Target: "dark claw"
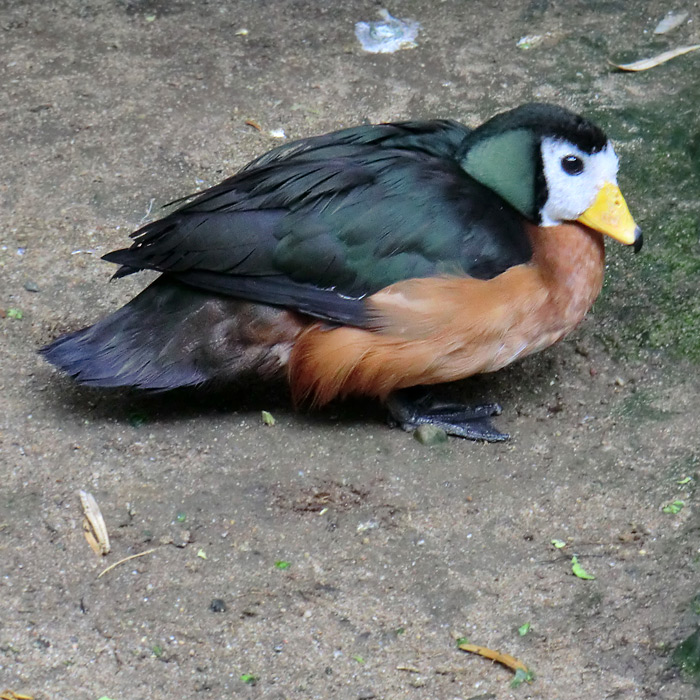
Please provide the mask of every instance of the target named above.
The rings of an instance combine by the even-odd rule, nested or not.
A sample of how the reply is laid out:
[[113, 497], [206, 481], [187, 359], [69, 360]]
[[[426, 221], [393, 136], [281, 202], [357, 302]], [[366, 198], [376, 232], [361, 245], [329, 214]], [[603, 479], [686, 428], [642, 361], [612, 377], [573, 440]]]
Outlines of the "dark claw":
[[424, 424], [429, 424], [442, 429], [448, 434], [474, 440], [484, 440], [490, 442], [499, 442], [507, 440], [510, 436], [497, 430], [490, 421], [490, 417], [500, 415], [503, 409], [497, 404], [486, 404], [472, 407], [451, 403], [435, 403], [424, 389], [420, 391], [413, 389], [396, 392], [390, 396], [387, 402], [391, 422], [409, 432]]

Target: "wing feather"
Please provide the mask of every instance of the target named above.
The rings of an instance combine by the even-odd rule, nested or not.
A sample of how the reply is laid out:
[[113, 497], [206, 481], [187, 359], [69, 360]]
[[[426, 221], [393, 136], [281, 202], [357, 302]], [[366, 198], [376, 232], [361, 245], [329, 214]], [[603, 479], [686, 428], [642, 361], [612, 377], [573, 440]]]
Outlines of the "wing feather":
[[521, 217], [499, 197], [469, 177], [454, 157], [469, 130], [455, 122], [438, 121], [359, 127], [285, 145], [258, 158], [234, 176], [200, 194], [164, 218], [135, 231], [132, 247], [107, 254], [105, 259], [122, 265], [116, 277], [141, 269], [156, 269], [192, 286], [250, 300], [285, 306], [325, 320], [351, 325], [366, 325], [364, 298], [389, 285], [405, 279], [451, 273], [487, 279], [529, 259], [532, 253]]

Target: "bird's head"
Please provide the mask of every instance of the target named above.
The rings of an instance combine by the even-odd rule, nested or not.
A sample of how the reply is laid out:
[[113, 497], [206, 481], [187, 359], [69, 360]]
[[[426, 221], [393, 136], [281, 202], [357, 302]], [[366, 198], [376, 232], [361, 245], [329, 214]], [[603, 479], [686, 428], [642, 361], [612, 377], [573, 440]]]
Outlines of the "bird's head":
[[466, 172], [498, 194], [528, 219], [542, 226], [552, 226], [567, 221], [577, 221], [638, 250], [642, 244], [641, 230], [636, 226], [617, 184], [618, 159], [611, 142], [599, 128], [587, 120], [563, 108], [547, 104], [531, 103], [495, 116], [469, 134], [462, 147], [459, 161]]

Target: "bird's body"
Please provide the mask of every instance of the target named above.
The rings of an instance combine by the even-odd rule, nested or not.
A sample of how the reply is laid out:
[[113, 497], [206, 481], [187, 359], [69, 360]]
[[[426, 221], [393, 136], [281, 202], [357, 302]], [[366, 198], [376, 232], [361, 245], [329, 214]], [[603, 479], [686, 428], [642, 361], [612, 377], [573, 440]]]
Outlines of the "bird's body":
[[[234, 380], [248, 373], [267, 378], [286, 374], [296, 400], [321, 404], [352, 393], [386, 398], [397, 389], [449, 381], [499, 368], [556, 342], [578, 324], [602, 289], [604, 258], [601, 230], [630, 244], [640, 240], [615, 183], [618, 159], [598, 128], [562, 109], [545, 105], [529, 105], [498, 116], [475, 131], [451, 121], [416, 122], [358, 127], [285, 145], [260, 157], [231, 178], [193, 198], [171, 214], [136, 231], [134, 245], [104, 257], [121, 265], [116, 277], [143, 269], [159, 270], [161, 277], [123, 308], [89, 328], [59, 339], [42, 350], [48, 359], [81, 382], [101, 386], [130, 386], [158, 389]], [[593, 175], [576, 180], [584, 166]]]

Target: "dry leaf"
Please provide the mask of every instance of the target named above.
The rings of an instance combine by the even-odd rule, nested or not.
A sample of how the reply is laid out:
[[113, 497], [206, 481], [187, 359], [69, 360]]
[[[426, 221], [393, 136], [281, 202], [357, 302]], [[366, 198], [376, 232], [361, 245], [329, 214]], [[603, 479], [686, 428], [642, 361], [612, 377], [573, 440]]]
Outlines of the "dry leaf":
[[486, 658], [497, 662], [515, 671], [520, 670], [528, 672], [527, 666], [521, 661], [508, 654], [503, 653], [489, 648], [464, 642], [458, 645], [459, 649], [482, 656]]
[[661, 53], [656, 56], [625, 64], [617, 64], [611, 61], [608, 63], [621, 70], [635, 72], [644, 71], [660, 65], [669, 61], [677, 57], [696, 50], [700, 49], [700, 44], [681, 47]]
[[83, 528], [85, 537], [91, 547], [96, 554], [104, 555], [108, 554], [111, 549], [107, 530], [105, 522], [95, 498], [88, 492], [81, 490], [79, 492], [82, 506], [85, 514], [83, 522]]

